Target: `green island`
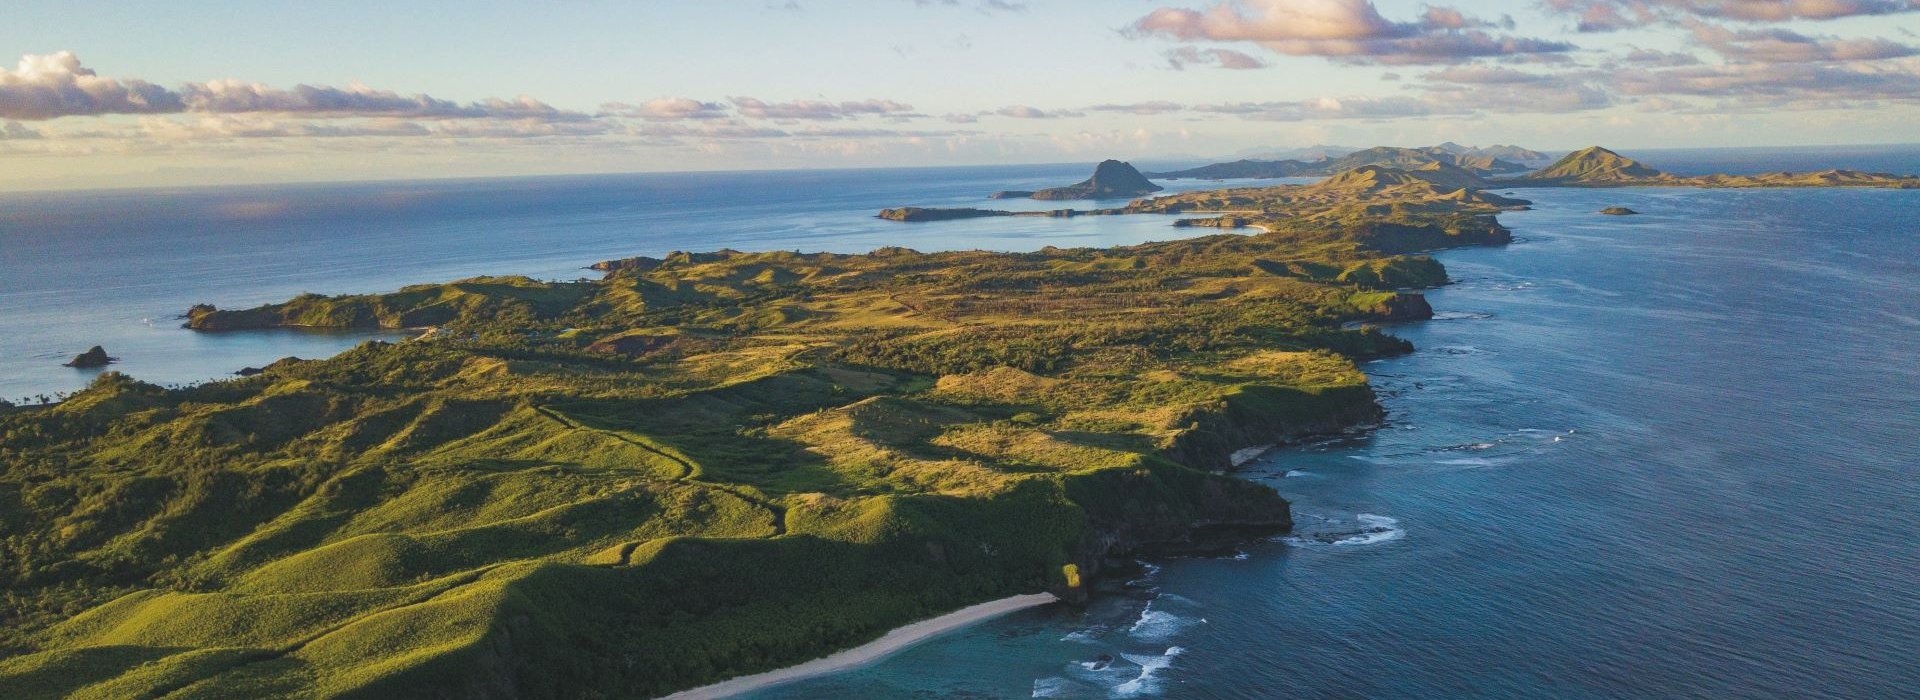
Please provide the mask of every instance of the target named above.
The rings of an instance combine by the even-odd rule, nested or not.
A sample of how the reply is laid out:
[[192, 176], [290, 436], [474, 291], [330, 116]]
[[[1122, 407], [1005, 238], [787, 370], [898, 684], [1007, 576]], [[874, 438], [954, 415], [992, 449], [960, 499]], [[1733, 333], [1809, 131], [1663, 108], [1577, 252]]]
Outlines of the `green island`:
[[1549, 167], [1514, 178], [1492, 180], [1489, 185], [1497, 187], [1661, 187], [1740, 188], [1868, 187], [1906, 189], [1920, 188], [1920, 177], [1837, 169], [1808, 173], [1779, 172], [1749, 175], [1718, 174], [1698, 176], [1682, 176], [1666, 173], [1605, 148], [1594, 146], [1571, 153]]
[[1147, 173], [1146, 177], [1162, 179], [1269, 179], [1312, 176], [1327, 176], [1366, 166], [1380, 166], [1398, 169], [1418, 169], [1436, 165], [1456, 167], [1484, 176], [1527, 172], [1529, 167], [1505, 158], [1514, 155], [1543, 160], [1543, 154], [1512, 147], [1495, 147], [1491, 149], [1469, 149], [1450, 142], [1443, 145], [1421, 148], [1381, 147], [1368, 148], [1337, 157], [1324, 157], [1310, 162], [1293, 159], [1271, 160], [1247, 159], [1213, 164], [1182, 170]]
[[[1496, 214], [1528, 203], [1484, 191], [1497, 183], [1458, 165], [1429, 162], [1409, 169], [1367, 164], [1311, 185], [1232, 189], [1145, 199], [1103, 213], [1214, 214], [1181, 225], [1250, 230], [1108, 249], [924, 253], [893, 247], [858, 255], [722, 251], [602, 261], [602, 279], [564, 282], [490, 276], [365, 295], [306, 296], [252, 309], [191, 308], [187, 325], [209, 333], [285, 327], [426, 328], [417, 339], [368, 343], [328, 360], [282, 360], [251, 376], [169, 390], [111, 371], [68, 400], [46, 407], [0, 406], [0, 697], [621, 697], [657, 695], [794, 664], [875, 639], [890, 629], [980, 602], [1042, 591], [1082, 601], [1106, 574], [1142, 553], [1204, 550], [1290, 528], [1289, 504], [1270, 488], [1226, 474], [1250, 449], [1364, 427], [1382, 416], [1358, 362], [1412, 351], [1377, 324], [1432, 316], [1419, 290], [1448, 282], [1429, 250], [1510, 242]], [[1672, 179], [1592, 148], [1513, 186], [1600, 186]]]

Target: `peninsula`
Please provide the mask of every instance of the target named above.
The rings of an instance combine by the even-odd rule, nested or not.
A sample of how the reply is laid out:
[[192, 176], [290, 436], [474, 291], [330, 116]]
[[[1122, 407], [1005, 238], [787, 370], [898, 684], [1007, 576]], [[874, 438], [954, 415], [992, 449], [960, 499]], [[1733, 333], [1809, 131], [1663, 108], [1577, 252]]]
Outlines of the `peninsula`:
[[67, 402], [0, 412], [0, 490], [7, 512], [0, 689], [9, 697], [256, 697], [298, 690], [367, 697], [655, 696], [789, 666], [878, 639], [892, 629], [981, 603], [1043, 593], [1078, 602], [1113, 563], [1142, 552], [1191, 549], [1290, 528], [1289, 505], [1268, 487], [1225, 475], [1240, 450], [1370, 425], [1382, 415], [1358, 362], [1412, 349], [1369, 324], [1431, 315], [1419, 288], [1446, 283], [1446, 271], [1423, 251], [1511, 240], [1493, 214], [1518, 202], [1454, 186], [1457, 172], [1369, 169], [1313, 187], [1184, 195], [1142, 203], [1141, 210], [1237, 209], [1230, 223], [1263, 229], [1108, 249], [924, 253], [892, 247], [860, 255], [720, 251], [602, 261], [602, 279], [566, 282], [487, 276], [375, 294], [300, 297], [252, 309], [193, 308], [188, 323], [209, 333], [273, 327], [434, 327], [413, 341], [368, 343], [328, 360], [281, 360], [249, 376], [170, 390], [109, 371]]

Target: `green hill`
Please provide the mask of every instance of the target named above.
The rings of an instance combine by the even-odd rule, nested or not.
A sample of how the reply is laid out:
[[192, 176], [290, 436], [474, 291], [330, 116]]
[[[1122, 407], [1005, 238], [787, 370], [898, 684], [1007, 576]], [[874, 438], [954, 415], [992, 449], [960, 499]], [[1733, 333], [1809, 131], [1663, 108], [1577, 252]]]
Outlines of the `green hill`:
[[1664, 173], [1602, 147], [1592, 146], [1569, 154], [1550, 166], [1526, 175], [1516, 181], [1540, 184], [1602, 184], [1631, 183], [1654, 180], [1664, 177]]

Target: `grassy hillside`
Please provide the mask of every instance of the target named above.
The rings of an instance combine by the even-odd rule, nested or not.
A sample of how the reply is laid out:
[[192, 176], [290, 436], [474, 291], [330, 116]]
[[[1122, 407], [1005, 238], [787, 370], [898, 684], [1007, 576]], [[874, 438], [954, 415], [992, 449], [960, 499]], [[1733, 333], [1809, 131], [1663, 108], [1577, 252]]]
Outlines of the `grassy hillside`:
[[196, 328], [434, 325], [435, 331], [401, 344], [372, 342], [328, 360], [278, 362], [261, 375], [170, 391], [114, 373], [56, 407], [0, 410], [0, 697], [623, 697], [651, 695], [793, 663], [874, 638], [893, 626], [999, 596], [1048, 589], [1073, 598], [1065, 566], [1096, 576], [1108, 558], [1158, 543], [1182, 544], [1216, 527], [1287, 528], [1288, 505], [1269, 488], [1215, 473], [1236, 449], [1375, 421], [1379, 410], [1355, 360], [1408, 351], [1407, 343], [1349, 322], [1404, 317], [1426, 306], [1404, 288], [1443, 283], [1446, 272], [1419, 250], [1505, 240], [1486, 203], [1359, 193], [1301, 215], [1284, 196], [1245, 218], [1270, 230], [1120, 248], [923, 254], [894, 248], [863, 255], [722, 252], [604, 262], [602, 281], [552, 284], [517, 278], [483, 278], [352, 297], [309, 296], [247, 311], [195, 310]]

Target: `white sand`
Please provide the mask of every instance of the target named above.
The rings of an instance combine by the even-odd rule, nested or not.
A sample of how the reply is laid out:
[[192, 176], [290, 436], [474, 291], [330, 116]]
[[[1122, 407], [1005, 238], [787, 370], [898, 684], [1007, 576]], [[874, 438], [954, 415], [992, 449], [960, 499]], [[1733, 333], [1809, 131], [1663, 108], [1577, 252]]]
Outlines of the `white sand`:
[[1009, 597], [975, 605], [950, 613], [896, 628], [875, 641], [819, 659], [774, 671], [740, 677], [667, 696], [664, 700], [700, 700], [729, 697], [778, 685], [846, 670], [870, 663], [938, 635], [1016, 611], [1058, 601], [1050, 592]]

